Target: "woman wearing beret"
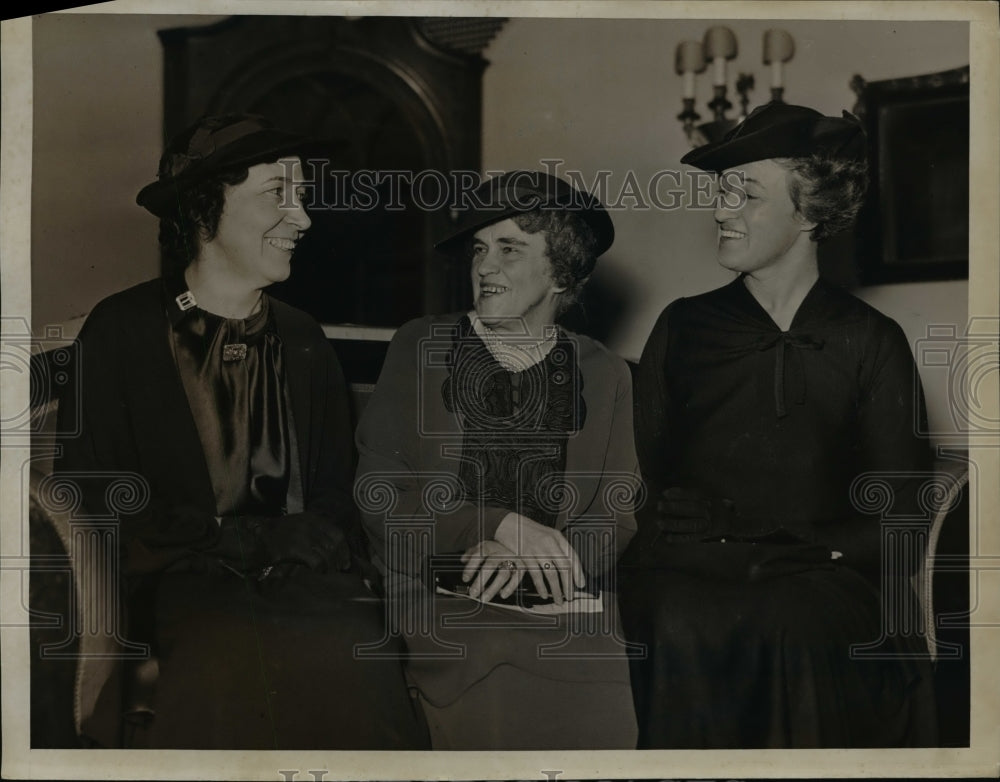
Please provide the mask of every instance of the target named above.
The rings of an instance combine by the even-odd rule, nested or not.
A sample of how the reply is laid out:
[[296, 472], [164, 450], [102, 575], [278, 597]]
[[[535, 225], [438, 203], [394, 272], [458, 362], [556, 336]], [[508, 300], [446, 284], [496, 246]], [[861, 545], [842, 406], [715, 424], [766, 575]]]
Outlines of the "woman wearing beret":
[[153, 658], [142, 665], [142, 682], [126, 680], [124, 696], [107, 687], [92, 725], [97, 733], [101, 719], [112, 744], [122, 708], [128, 720], [122, 741], [130, 747], [242, 749], [410, 749], [425, 745], [397, 661], [355, 661], [353, 646], [382, 637], [382, 608], [366, 581], [365, 549], [351, 494], [354, 461], [345, 382], [337, 358], [311, 317], [269, 296], [263, 289], [289, 276], [293, 249], [311, 223], [303, 205], [302, 140], [250, 115], [205, 118], [173, 139], [161, 159], [158, 179], [140, 192], [137, 202], [159, 218], [165, 275], [102, 300], [92, 311], [80, 335], [80, 436], [67, 441], [59, 469], [80, 479], [88, 512], [100, 513], [108, 480], [122, 471], [139, 475], [148, 485], [149, 502], [141, 511], [120, 518], [129, 640], [150, 643]]
[[[572, 302], [613, 237], [613, 225], [601, 203], [553, 176], [521, 170], [486, 181], [477, 191], [458, 231], [437, 247], [468, 262], [475, 308], [467, 313], [423, 318], [404, 325], [393, 338], [376, 389], [358, 426], [359, 465], [356, 495], [378, 564], [387, 574], [388, 598], [408, 645], [407, 675], [419, 693], [435, 750], [634, 748], [635, 729], [626, 658], [613, 595], [615, 560], [634, 532], [633, 501], [639, 484], [632, 432], [631, 378], [624, 362], [596, 342], [555, 326], [557, 316]], [[520, 585], [552, 599], [554, 615], [525, 614], [487, 601], [516, 597]], [[455, 587], [486, 603], [434, 593], [434, 561], [453, 560]], [[588, 588], [602, 596], [596, 601], [583, 595]], [[582, 613], [584, 603], [601, 613]]]
[[[854, 117], [831, 118], [804, 107], [774, 103], [758, 108], [722, 141], [692, 151], [682, 161], [719, 174], [718, 261], [739, 276], [720, 290], [675, 301], [663, 311], [645, 347], [636, 378], [636, 444], [650, 499], [627, 558], [632, 568], [622, 582], [622, 611], [629, 639], [647, 645], [648, 657], [634, 660], [633, 681], [642, 748], [860, 747], [931, 745], [935, 740], [934, 705], [928, 667], [919, 661], [920, 639], [888, 637], [877, 655], [857, 651], [880, 640], [885, 621], [880, 610], [881, 519], [852, 502], [852, 483], [874, 472], [892, 489], [896, 514], [916, 510], [919, 483], [930, 476], [928, 445], [915, 435], [923, 398], [907, 339], [895, 321], [818, 277], [817, 244], [853, 222], [867, 184], [863, 133]], [[886, 576], [891, 587], [909, 590], [910, 562], [901, 561]]]

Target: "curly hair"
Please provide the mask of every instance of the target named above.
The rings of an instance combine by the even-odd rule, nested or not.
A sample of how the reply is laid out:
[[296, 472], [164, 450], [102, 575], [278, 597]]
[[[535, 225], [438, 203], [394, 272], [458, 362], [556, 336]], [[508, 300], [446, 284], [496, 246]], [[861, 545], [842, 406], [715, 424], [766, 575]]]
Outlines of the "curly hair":
[[845, 230], [852, 225], [862, 205], [868, 185], [868, 168], [865, 160], [836, 157], [818, 152], [807, 157], [779, 158], [775, 160], [793, 174], [789, 179], [789, 195], [797, 211], [816, 226], [809, 234], [813, 241], [820, 243]]
[[[218, 172], [177, 190], [175, 208], [160, 218], [159, 238], [165, 270], [183, 270], [196, 258], [202, 244], [215, 238], [225, 201], [225, 187], [245, 182], [249, 173], [247, 166]], [[226, 114], [215, 116], [205, 116], [170, 140], [159, 161], [158, 174], [160, 179], [175, 179], [200, 160], [199, 138], [244, 119], [246, 115]]]
[[177, 208], [172, 214], [160, 218], [159, 229], [159, 243], [161, 247], [165, 271], [183, 271], [197, 256], [202, 244], [215, 238], [224, 206], [226, 187], [246, 181], [249, 169], [245, 168], [222, 172], [178, 193]]
[[576, 301], [582, 288], [595, 267], [597, 258], [597, 241], [592, 230], [583, 219], [572, 211], [564, 209], [542, 209], [515, 215], [511, 218], [520, 229], [530, 234], [544, 232], [546, 255], [550, 263], [552, 277], [556, 284], [566, 289], [558, 300], [558, 313], [562, 314]]

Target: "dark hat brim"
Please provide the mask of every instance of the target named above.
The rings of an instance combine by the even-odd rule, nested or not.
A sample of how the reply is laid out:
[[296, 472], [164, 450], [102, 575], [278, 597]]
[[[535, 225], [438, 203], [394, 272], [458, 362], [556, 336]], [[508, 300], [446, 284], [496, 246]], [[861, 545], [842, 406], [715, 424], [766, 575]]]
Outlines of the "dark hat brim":
[[596, 240], [596, 256], [602, 255], [613, 243], [615, 234], [612, 220], [606, 209], [596, 197], [576, 189], [557, 177], [540, 172], [514, 171], [489, 179], [476, 188], [467, 201], [471, 205], [462, 212], [455, 230], [433, 246], [439, 251], [452, 256], [462, 253], [468, 240], [479, 230], [517, 215], [539, 210], [559, 209], [574, 212], [588, 225]]
[[160, 178], [142, 188], [137, 195], [136, 203], [160, 218], [176, 211], [183, 193], [208, 178], [228, 171], [237, 170], [259, 164], [273, 162], [283, 157], [296, 156], [306, 159], [313, 156], [322, 157], [327, 154], [330, 145], [322, 139], [305, 136], [274, 128], [265, 128], [233, 142], [205, 157], [194, 161], [178, 176]]
[[810, 108], [779, 103], [769, 103], [754, 110], [744, 121], [728, 132], [722, 140], [699, 147], [683, 155], [681, 162], [704, 170], [719, 172], [752, 162], [766, 159], [804, 157], [820, 151], [825, 151], [837, 157], [863, 158], [865, 145], [864, 133], [858, 120], [845, 111], [843, 118], [827, 117]]

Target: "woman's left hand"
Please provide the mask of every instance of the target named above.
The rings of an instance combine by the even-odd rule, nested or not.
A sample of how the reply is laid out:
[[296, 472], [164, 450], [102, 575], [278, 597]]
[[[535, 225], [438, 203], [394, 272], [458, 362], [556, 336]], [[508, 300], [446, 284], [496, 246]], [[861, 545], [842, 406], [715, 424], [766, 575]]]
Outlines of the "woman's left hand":
[[579, 557], [566, 537], [558, 530], [541, 524], [521, 514], [510, 512], [500, 521], [493, 538], [511, 549], [518, 549], [523, 555], [523, 560], [539, 594], [543, 597], [551, 596], [557, 606], [562, 604], [564, 600], [572, 600], [575, 589], [585, 587], [586, 579]]
[[498, 593], [505, 598], [511, 595], [522, 579], [526, 569], [520, 558], [504, 545], [494, 540], [484, 540], [467, 550], [461, 558], [465, 565], [462, 578], [465, 583], [474, 579], [469, 591], [470, 596], [488, 602]]

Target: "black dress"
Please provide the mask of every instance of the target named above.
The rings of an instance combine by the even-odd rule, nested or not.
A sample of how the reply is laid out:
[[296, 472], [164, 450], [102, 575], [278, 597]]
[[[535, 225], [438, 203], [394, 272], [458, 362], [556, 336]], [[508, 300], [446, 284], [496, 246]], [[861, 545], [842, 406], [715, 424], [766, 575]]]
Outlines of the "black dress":
[[[929, 448], [914, 434], [924, 406], [908, 343], [897, 324], [850, 295], [819, 280], [804, 299], [787, 333], [780, 330], [739, 279], [718, 290], [671, 304], [660, 317], [643, 352], [636, 383], [636, 442], [651, 501], [639, 518], [640, 531], [626, 554], [620, 599], [627, 636], [648, 646], [648, 658], [633, 663], [632, 677], [642, 748], [834, 747], [928, 745], [936, 740], [929, 667], [919, 660], [886, 659], [920, 653], [919, 638], [887, 637], [881, 656], [852, 656], [851, 645], [875, 644], [883, 635], [880, 591], [881, 519], [851, 487], [857, 476], [876, 472], [893, 497], [892, 511], [915, 518], [921, 482], [929, 477]], [[736, 512], [706, 531], [660, 528], [654, 501], [666, 487], [682, 487], [732, 501]], [[904, 585], [918, 556], [892, 575]]]

